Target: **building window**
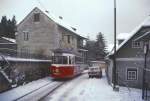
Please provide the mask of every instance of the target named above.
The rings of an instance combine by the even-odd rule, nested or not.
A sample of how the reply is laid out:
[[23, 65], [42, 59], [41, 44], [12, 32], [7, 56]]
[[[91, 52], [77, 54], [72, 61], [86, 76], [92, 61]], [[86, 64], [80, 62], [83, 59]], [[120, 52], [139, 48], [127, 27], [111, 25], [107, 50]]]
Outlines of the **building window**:
[[66, 40], [65, 39], [63, 33], [62, 36], [62, 41]]
[[24, 41], [28, 41], [29, 39], [29, 32], [25, 31], [23, 32], [24, 36]]
[[149, 51], [150, 49], [150, 39], [148, 45], [149, 43]]
[[142, 48], [142, 42], [138, 42], [134, 41], [132, 43], [132, 48]]
[[137, 68], [128, 68], [127, 71], [127, 80], [137, 80]]
[[29, 59], [29, 52], [30, 54], [29, 47], [24, 47], [22, 48], [21, 49], [21, 57], [26, 57], [27, 58], [28, 57]]
[[69, 35], [68, 34], [67, 39], [68, 43], [72, 42], [71, 41], [71, 36]]
[[39, 22], [40, 20], [40, 13], [35, 13], [34, 16], [34, 22]]

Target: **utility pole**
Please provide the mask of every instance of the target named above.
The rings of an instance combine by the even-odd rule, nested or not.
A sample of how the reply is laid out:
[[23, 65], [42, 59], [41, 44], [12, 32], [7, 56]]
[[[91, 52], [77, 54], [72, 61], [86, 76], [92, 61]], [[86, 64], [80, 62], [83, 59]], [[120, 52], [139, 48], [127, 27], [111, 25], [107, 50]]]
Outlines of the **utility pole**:
[[148, 45], [145, 41], [144, 46], [144, 64], [143, 73], [142, 86], [142, 99], [144, 99], [145, 95], [145, 87], [146, 89], [145, 85], [146, 87], [145, 82], [145, 77], [147, 64], [147, 57], [148, 49]]
[[113, 88], [115, 91], [117, 82], [116, 77], [117, 77], [116, 74], [116, 0], [114, 0], [114, 56], [113, 61], [114, 59], [113, 64]]

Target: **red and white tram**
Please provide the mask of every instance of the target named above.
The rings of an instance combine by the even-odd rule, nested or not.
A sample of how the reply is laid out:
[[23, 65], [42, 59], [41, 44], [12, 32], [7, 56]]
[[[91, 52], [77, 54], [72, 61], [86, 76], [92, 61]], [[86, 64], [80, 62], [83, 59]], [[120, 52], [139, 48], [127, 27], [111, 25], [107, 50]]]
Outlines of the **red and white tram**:
[[54, 55], [52, 57], [52, 63], [50, 69], [50, 76], [55, 79], [70, 78], [71, 78], [80, 74], [83, 72], [84, 68], [82, 60], [82, 58], [72, 53], [63, 52], [61, 53], [54, 53]]

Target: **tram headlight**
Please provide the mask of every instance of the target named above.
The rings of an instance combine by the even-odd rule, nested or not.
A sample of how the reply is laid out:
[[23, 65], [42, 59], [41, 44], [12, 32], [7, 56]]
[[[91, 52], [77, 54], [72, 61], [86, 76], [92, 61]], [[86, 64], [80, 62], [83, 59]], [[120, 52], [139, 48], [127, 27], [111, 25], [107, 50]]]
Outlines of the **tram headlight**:
[[59, 69], [55, 69], [55, 72], [58, 73], [59, 71]]

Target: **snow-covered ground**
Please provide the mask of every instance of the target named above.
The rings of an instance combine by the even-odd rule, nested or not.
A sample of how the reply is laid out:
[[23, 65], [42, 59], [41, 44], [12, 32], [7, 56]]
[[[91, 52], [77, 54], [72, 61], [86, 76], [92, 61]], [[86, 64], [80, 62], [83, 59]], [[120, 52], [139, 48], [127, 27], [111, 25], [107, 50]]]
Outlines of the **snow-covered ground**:
[[143, 100], [142, 100], [142, 96], [140, 95], [142, 95], [142, 91], [139, 89], [129, 88], [129, 89], [125, 87], [120, 87], [119, 96], [120, 94], [121, 100], [120, 101], [145, 101]]
[[112, 87], [109, 85], [108, 85], [107, 81], [106, 76], [104, 76], [100, 79], [94, 78], [88, 78], [88, 74], [83, 74], [85, 75], [80, 76], [73, 80], [67, 83], [55, 91], [44, 99], [42, 100], [47, 101], [142, 101], [141, 96], [141, 90], [137, 89], [129, 88], [131, 89], [129, 89], [125, 87], [120, 87], [119, 92], [115, 91], [113, 91]]
[[[112, 87], [107, 83], [107, 79], [105, 75], [100, 79], [101, 78], [90, 78], [89, 80], [88, 75], [86, 70], [82, 75], [75, 78], [67, 82], [62, 86], [48, 95], [48, 96], [41, 100], [44, 101], [143, 101], [141, 98], [141, 91], [140, 89], [136, 89], [123, 87], [119, 87], [119, 92], [115, 91], [113, 91]], [[42, 97], [46, 95], [54, 88], [60, 84], [61, 84], [61, 81], [52, 81], [50, 77], [45, 78], [40, 80], [34, 81], [28, 84], [11, 90], [0, 94], [0, 101], [11, 101], [23, 96], [24, 96], [23, 98], [20, 100], [27, 101], [36, 101], [40, 99]], [[23, 95], [25, 95], [31, 92], [32, 92], [32, 94], [27, 96], [25, 96]], [[38, 91], [34, 92], [33, 91], [37, 89], [39, 89]], [[42, 87], [42, 89], [40, 89], [38, 88]], [[104, 75], [104, 70], [103, 73]]]
[[12, 101], [29, 93], [37, 89], [38, 89], [43, 86], [52, 82], [51, 78], [49, 77], [45, 77], [47, 78], [40, 79], [29, 83], [23, 86], [18, 87], [8, 91], [0, 94], [0, 101]]

